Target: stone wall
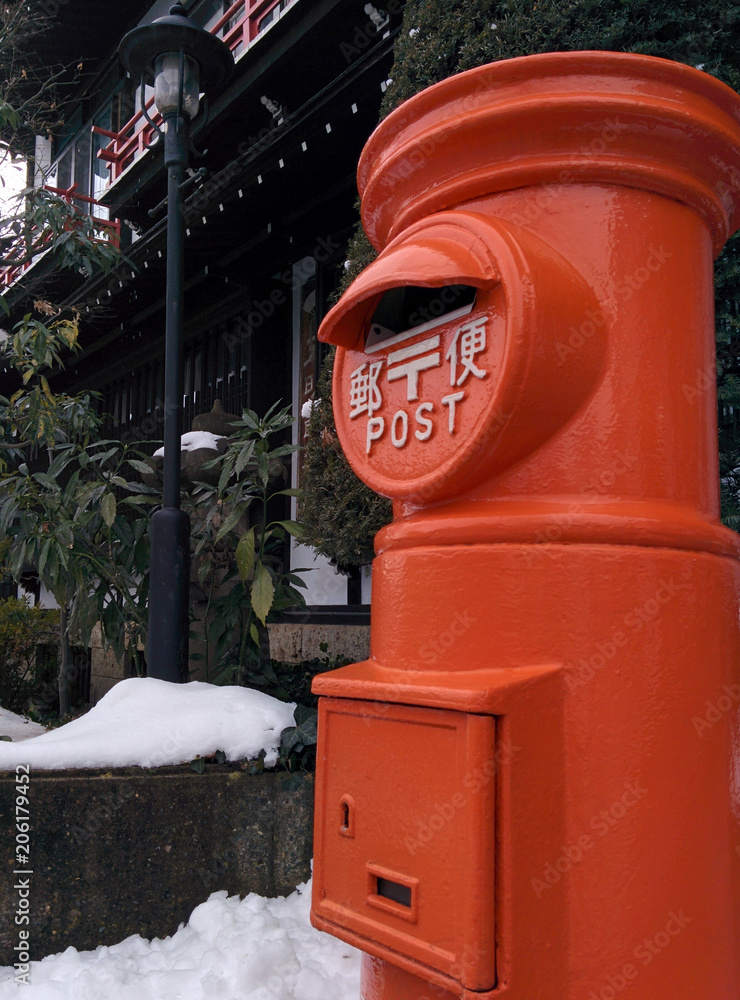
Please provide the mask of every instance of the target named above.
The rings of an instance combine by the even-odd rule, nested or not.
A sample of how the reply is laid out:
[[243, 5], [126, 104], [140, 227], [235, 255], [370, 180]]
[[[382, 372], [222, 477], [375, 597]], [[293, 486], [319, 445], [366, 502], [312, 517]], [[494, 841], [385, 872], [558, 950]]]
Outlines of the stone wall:
[[270, 623], [268, 627], [270, 647], [270, 655], [273, 660], [286, 663], [297, 663], [327, 656], [343, 656], [354, 662], [368, 659], [370, 650], [370, 625], [348, 625], [284, 623]]
[[[119, 660], [111, 648], [105, 648], [100, 627], [96, 625], [92, 633], [90, 643], [90, 704], [94, 705], [120, 680], [134, 676], [134, 666], [132, 658], [127, 656]], [[139, 652], [143, 654], [143, 646], [139, 646]]]
[[[30, 959], [35, 960], [72, 946], [81, 951], [115, 943], [134, 933], [152, 938], [171, 935], [212, 892], [224, 889], [231, 895], [255, 892], [268, 896], [287, 894], [309, 877], [312, 852], [313, 775], [269, 773], [251, 775], [238, 764], [207, 763], [203, 774], [197, 774], [186, 765], [148, 770], [139, 768], [31, 773], [28, 789], [31, 819], [28, 889]], [[24, 876], [12, 874], [24, 867], [15, 861], [16, 786], [14, 773], [0, 773], [0, 822], [3, 833], [0, 851], [0, 965], [12, 965], [20, 927], [14, 923]]]
[[[370, 646], [370, 626], [366, 625], [296, 623], [269, 623], [268, 628], [271, 659], [286, 663], [297, 663], [325, 657], [343, 657], [351, 661], [360, 661], [368, 658]], [[104, 649], [99, 627], [92, 634], [91, 649], [90, 703], [94, 705], [120, 680], [133, 675], [131, 661], [119, 662], [111, 650]], [[190, 680], [201, 680], [202, 661], [192, 661]], [[201, 641], [191, 639], [191, 653], [198, 652], [203, 653], [203, 645]]]

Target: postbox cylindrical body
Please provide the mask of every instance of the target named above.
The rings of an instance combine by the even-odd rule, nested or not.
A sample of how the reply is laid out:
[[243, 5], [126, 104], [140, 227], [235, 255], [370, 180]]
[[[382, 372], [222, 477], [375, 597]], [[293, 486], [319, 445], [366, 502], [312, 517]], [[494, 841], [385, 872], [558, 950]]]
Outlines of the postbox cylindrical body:
[[364, 1000], [505, 996], [511, 1000], [740, 999], [740, 644], [738, 636], [738, 537], [719, 523], [712, 261], [740, 221], [740, 97], [704, 73], [663, 60], [610, 53], [570, 53], [529, 57], [481, 67], [431, 88], [399, 107], [369, 139], [359, 170], [365, 228], [381, 253], [327, 316], [320, 335], [338, 345], [333, 392], [337, 430], [350, 463], [369, 485], [394, 499], [394, 522], [379, 534], [373, 578], [371, 658], [317, 679], [321, 702], [313, 922], [365, 950]]

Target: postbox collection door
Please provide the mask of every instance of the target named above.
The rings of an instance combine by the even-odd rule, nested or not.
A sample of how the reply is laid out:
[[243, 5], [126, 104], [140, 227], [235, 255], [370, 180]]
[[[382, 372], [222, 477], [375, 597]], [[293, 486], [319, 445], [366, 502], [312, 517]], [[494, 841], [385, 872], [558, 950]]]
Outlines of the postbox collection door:
[[393, 961], [401, 956], [460, 982], [468, 989], [485, 990], [495, 987], [494, 880], [495, 794], [495, 718], [452, 711], [325, 697], [320, 702], [320, 731], [314, 883], [314, 914], [331, 924], [332, 933]]

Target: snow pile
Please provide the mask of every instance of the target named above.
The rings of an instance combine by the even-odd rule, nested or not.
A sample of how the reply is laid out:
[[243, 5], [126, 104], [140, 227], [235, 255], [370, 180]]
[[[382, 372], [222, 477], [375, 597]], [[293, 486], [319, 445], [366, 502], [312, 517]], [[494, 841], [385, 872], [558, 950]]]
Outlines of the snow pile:
[[28, 987], [15, 985], [13, 968], [0, 969], [0, 1000], [9, 1000], [21, 994], [32, 1000], [218, 1000], [358, 1000], [360, 981], [360, 952], [309, 925], [310, 883], [300, 887], [288, 898], [268, 899], [252, 894], [241, 900], [218, 891], [193, 911], [188, 924], [166, 939], [149, 941], [134, 935], [119, 944], [81, 953], [70, 947], [64, 953], [31, 963]]
[[[225, 439], [223, 435], [216, 435], [210, 432], [202, 431], [193, 431], [185, 433], [181, 437], [181, 450], [187, 452], [200, 449], [207, 449], [218, 450], [218, 442]], [[164, 457], [164, 446], [155, 451], [153, 457]]]
[[0, 707], [0, 736], [9, 736], [13, 742], [23, 741], [46, 732], [45, 727], [28, 719]]
[[264, 748], [266, 767], [277, 763], [281, 731], [294, 724], [294, 703], [284, 703], [259, 691], [235, 686], [221, 687], [201, 682], [178, 684], [151, 678], [130, 678], [120, 682], [87, 714], [59, 728], [27, 740], [20, 744], [0, 742], [0, 770], [14, 769], [20, 763], [43, 769], [137, 766], [152, 767], [186, 762], [223, 750], [229, 760], [254, 759]]

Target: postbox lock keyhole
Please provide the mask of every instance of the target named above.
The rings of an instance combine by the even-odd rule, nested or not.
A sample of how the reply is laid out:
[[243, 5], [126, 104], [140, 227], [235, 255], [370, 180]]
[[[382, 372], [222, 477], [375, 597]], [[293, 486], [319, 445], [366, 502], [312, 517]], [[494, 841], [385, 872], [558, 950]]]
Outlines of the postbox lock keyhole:
[[345, 837], [354, 838], [355, 811], [355, 804], [353, 798], [349, 795], [344, 795], [340, 801], [339, 820], [339, 834]]

